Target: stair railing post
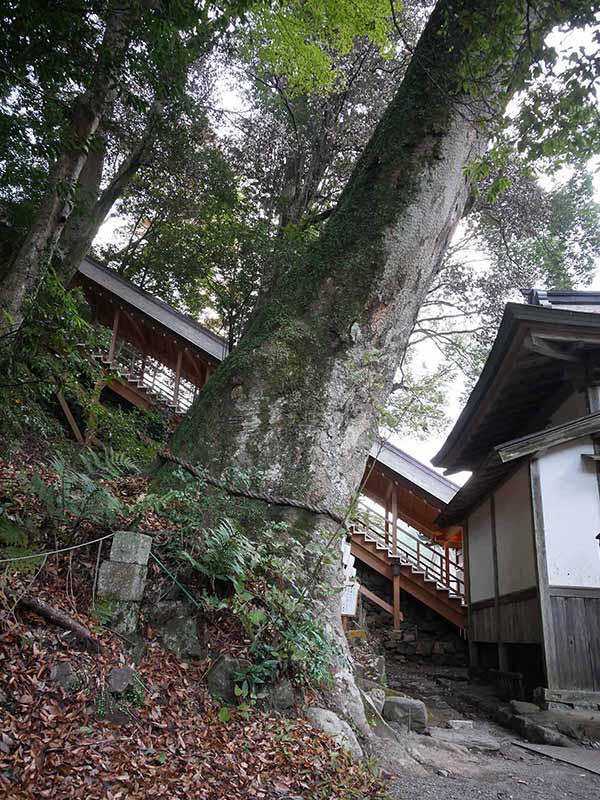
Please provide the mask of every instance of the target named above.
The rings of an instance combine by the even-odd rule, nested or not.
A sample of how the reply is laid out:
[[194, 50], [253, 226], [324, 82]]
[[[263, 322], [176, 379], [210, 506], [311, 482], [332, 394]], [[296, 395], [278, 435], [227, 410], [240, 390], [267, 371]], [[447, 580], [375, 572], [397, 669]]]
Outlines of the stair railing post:
[[108, 357], [110, 365], [113, 366], [114, 361], [115, 357], [118, 334], [118, 330], [120, 313], [119, 309], [116, 309], [113, 324], [111, 342]]
[[402, 622], [402, 615], [400, 605], [400, 564], [393, 564], [393, 612], [394, 630], [399, 630]]
[[450, 562], [449, 549], [449, 545], [446, 540], [444, 543], [445, 566], [445, 570], [446, 586], [450, 589]]
[[177, 359], [175, 377], [175, 381], [173, 393], [173, 404], [176, 411], [177, 409], [178, 401], [181, 375], [182, 357], [183, 354], [181, 348], [177, 355]]
[[397, 514], [397, 494], [395, 488], [393, 490], [391, 501], [392, 499], [392, 551], [393, 555], [398, 555], [398, 527], [397, 523], [398, 519]]

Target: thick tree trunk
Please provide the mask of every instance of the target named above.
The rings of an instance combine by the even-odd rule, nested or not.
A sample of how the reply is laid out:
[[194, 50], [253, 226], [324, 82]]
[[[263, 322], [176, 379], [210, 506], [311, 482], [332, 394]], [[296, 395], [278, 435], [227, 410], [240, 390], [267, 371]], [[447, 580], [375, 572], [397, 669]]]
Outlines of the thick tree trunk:
[[[57, 272], [64, 285], [68, 285], [75, 274], [83, 258], [89, 253], [94, 239], [105, 219], [116, 202], [124, 193], [127, 187], [147, 158], [152, 147], [163, 108], [162, 102], [156, 100], [149, 111], [144, 132], [129, 154], [122, 162], [109, 184], [99, 193], [102, 174], [96, 166], [100, 154], [90, 154], [80, 177], [80, 188], [86, 193], [81, 199], [81, 203], [70, 217], [62, 233], [57, 247], [58, 263]], [[87, 177], [88, 165], [90, 165], [88, 186]]]
[[0, 287], [0, 336], [19, 329], [23, 318], [24, 301], [35, 296], [64, 226], [72, 210], [72, 196], [87, 158], [89, 145], [99, 126], [105, 112], [115, 99], [121, 71], [129, 43], [129, 31], [133, 16], [131, 4], [123, 1], [111, 5], [99, 54], [88, 90], [76, 100], [69, 125], [63, 139], [63, 149], [49, 175], [48, 187], [27, 236]]
[[[525, 5], [513, 3], [514, 26], [498, 19], [496, 1], [440, 0], [421, 38], [401, 86], [377, 128], [307, 264], [292, 267], [278, 279], [268, 302], [262, 305], [237, 348], [213, 376], [173, 439], [172, 450], [218, 474], [232, 464], [260, 473], [260, 487], [343, 510], [357, 488], [377, 427], [378, 410], [384, 405], [419, 308], [448, 241], [462, 215], [470, 188], [465, 167], [483, 153], [486, 143], [483, 121], [490, 108], [503, 108], [516, 67], [510, 45], [518, 45], [528, 36], [535, 43], [535, 32], [526, 30]], [[488, 65], [494, 77], [478, 76], [477, 86], [485, 86], [485, 98], [470, 96], [465, 90], [466, 76], [477, 70], [487, 57], [482, 45], [502, 26], [503, 42], [498, 42], [495, 62]], [[344, 714], [358, 705], [356, 688], [341, 662], [331, 703]], [[318, 612], [343, 644], [337, 601], [331, 601]], [[317, 536], [323, 536], [323, 519], [305, 523]], [[534, 57], [528, 49], [523, 60]], [[354, 721], [364, 728], [364, 718]]]

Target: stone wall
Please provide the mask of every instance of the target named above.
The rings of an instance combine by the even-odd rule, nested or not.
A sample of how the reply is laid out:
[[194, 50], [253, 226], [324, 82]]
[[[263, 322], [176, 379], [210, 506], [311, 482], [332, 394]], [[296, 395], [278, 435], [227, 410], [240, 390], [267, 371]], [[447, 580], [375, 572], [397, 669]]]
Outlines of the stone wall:
[[[394, 631], [391, 615], [361, 595], [361, 621], [369, 632], [379, 637], [385, 650], [397, 656], [413, 661], [425, 660], [433, 664], [457, 666], [468, 665], [468, 655], [466, 641], [460, 637], [457, 628], [427, 606], [404, 591], [401, 591], [401, 608], [404, 618], [399, 631]], [[369, 567], [356, 561], [358, 577], [364, 585], [384, 600], [392, 604], [392, 583]]]

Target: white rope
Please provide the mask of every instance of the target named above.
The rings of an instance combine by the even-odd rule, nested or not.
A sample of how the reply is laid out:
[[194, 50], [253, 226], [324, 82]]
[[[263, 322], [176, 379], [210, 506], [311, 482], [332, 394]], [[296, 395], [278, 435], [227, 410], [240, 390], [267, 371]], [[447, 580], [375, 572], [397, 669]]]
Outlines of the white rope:
[[4, 559], [0, 559], [0, 564], [17, 561], [28, 560], [35, 558], [57, 554], [84, 547], [103, 541], [114, 536], [114, 532], [102, 537], [80, 544], [55, 550], [37, 553], [34, 553], [30, 555]]

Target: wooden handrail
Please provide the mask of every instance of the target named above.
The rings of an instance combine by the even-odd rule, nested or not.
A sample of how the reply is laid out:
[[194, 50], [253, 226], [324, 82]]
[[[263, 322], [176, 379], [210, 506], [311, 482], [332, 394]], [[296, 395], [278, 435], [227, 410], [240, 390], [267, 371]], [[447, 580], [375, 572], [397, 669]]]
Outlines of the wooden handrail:
[[386, 534], [389, 529], [385, 517], [375, 510], [360, 504], [357, 516], [358, 524], [382, 544], [391, 555], [398, 555], [412, 566], [423, 571], [427, 579], [433, 579], [438, 584], [445, 587], [461, 597], [465, 596], [464, 581], [464, 569], [457, 559], [452, 557], [447, 546], [442, 550], [436, 550], [434, 546], [425, 541], [418, 535], [407, 529], [396, 524], [397, 535], [390, 547], [389, 538]]

